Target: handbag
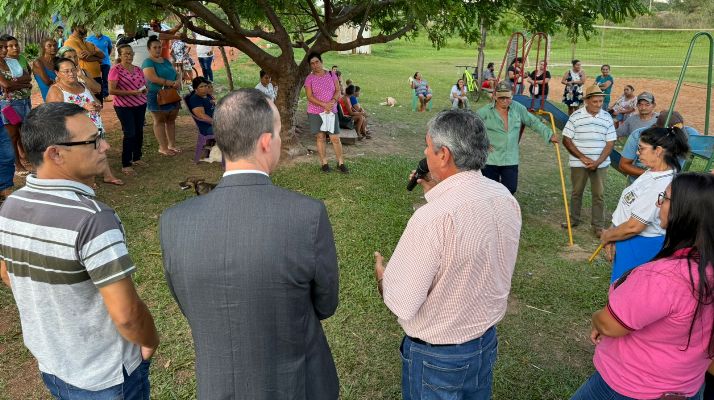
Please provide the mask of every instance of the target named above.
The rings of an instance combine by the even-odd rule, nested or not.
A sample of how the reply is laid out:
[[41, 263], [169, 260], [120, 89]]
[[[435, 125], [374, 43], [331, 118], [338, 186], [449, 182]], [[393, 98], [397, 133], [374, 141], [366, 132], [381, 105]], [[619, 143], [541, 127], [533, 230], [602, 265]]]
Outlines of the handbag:
[[162, 89], [158, 91], [157, 96], [157, 101], [158, 105], [172, 104], [180, 101], [181, 99], [179, 92], [174, 88], [170, 88], [162, 87]]
[[3, 115], [10, 125], [18, 125], [22, 123], [22, 118], [10, 104], [4, 106], [0, 111]]

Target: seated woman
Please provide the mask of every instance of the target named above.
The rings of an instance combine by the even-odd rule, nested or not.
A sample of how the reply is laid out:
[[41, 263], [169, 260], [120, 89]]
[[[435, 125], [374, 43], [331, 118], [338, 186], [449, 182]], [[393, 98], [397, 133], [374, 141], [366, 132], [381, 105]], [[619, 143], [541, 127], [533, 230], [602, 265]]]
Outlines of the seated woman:
[[640, 161], [647, 167], [646, 171], [624, 190], [612, 218], [613, 227], [602, 232], [601, 240], [606, 246], [606, 253], [611, 256], [614, 248], [614, 261], [611, 282], [615, 281], [623, 274], [631, 269], [652, 259], [661, 249], [664, 239], [665, 231], [660, 225], [659, 214], [655, 204], [659, 193], [663, 192], [680, 168], [679, 158], [689, 151], [686, 134], [680, 128], [660, 128], [654, 127], [646, 130], [641, 135], [637, 151]]
[[714, 253], [714, 236], [711, 228], [714, 224], [714, 175], [688, 173], [677, 176], [657, 199], [661, 227], [667, 230], [663, 247], [652, 261], [636, 268], [623, 275], [610, 289], [607, 305], [593, 314], [590, 339], [596, 346], [593, 361], [596, 371], [572, 396], [570, 400], [625, 399], [700, 399], [706, 371], [712, 368], [712, 326], [714, 322], [714, 269], [711, 258]]
[[[529, 84], [529, 92], [532, 98], [536, 100], [540, 100], [544, 99], [547, 100], [549, 92], [549, 82], [551, 78], [550, 71], [546, 71], [546, 66], [544, 61], [539, 61], [537, 68], [528, 75], [526, 79]], [[535, 107], [540, 107], [540, 103], [536, 102]]]
[[465, 83], [463, 79], [458, 79], [457, 83], [453, 87], [452, 85], [450, 100], [452, 104], [452, 109], [456, 109], [460, 108], [469, 109], [469, 103], [466, 90]]
[[428, 104], [432, 97], [432, 93], [427, 81], [422, 79], [422, 76], [420, 72], [416, 72], [413, 77], [411, 84], [411, 88], [415, 90], [415, 94], [419, 97], [419, 102], [418, 111], [422, 112], [426, 110]]
[[616, 127], [629, 116], [637, 111], [637, 98], [635, 95], [635, 88], [631, 85], [625, 85], [623, 92], [623, 94], [608, 110], [613, 117]]
[[354, 85], [349, 85], [345, 90], [345, 95], [340, 98], [339, 103], [344, 115], [351, 118], [354, 123], [354, 128], [358, 135], [358, 140], [362, 140], [364, 138], [372, 138], [368, 134], [366, 127], [366, 117], [364, 113], [353, 108], [351, 98], [355, 96], [356, 88]]
[[192, 80], [192, 84], [193, 92], [186, 96], [186, 103], [199, 129], [199, 133], [204, 136], [213, 135], [212, 123], [215, 106], [215, 102], [209, 94], [210, 88], [210, 81], [203, 77], [197, 77]]

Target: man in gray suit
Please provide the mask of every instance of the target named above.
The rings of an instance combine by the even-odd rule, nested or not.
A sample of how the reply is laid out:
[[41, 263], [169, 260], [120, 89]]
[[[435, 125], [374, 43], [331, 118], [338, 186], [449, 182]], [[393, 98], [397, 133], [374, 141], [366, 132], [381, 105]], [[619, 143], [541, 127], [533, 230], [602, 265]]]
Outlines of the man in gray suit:
[[243, 89], [229, 94], [220, 101], [215, 111], [213, 125], [217, 144], [225, 157], [226, 171], [216, 188], [208, 194], [188, 200], [167, 210], [160, 219], [160, 233], [166, 278], [173, 296], [190, 324], [196, 353], [196, 367], [199, 399], [304, 399], [309, 400], [338, 399], [339, 387], [335, 365], [320, 322], [334, 313], [338, 303], [338, 273], [336, 251], [331, 226], [323, 202], [272, 185], [268, 174], [278, 165], [281, 148], [279, 112], [265, 95], [254, 89]]

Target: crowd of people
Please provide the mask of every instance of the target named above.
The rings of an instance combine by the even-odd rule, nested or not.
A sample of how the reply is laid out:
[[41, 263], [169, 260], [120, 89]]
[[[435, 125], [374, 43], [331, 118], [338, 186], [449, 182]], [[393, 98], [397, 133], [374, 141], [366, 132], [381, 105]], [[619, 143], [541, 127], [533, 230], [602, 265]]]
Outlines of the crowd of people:
[[[331, 224], [323, 202], [273, 185], [270, 179], [281, 155], [281, 117], [274, 101], [279, 89], [263, 69], [255, 89], [235, 90], [216, 102], [210, 78], [200, 76], [190, 81], [193, 91], [181, 98], [182, 73], [166, 55], [163, 40], [177, 32], [161, 31], [147, 42], [149, 56], [140, 67], [133, 65], [133, 48], [119, 43], [116, 61], [104, 69], [103, 60], [111, 48], [99, 32], [91, 43], [83, 26], [76, 25], [59, 50], [55, 39], [43, 41], [41, 56], [31, 65], [20, 59], [16, 38], [0, 36], [0, 85], [3, 91], [2, 119], [8, 133], [0, 135], [0, 155], [15, 162], [10, 169], [0, 162], [0, 184], [6, 183], [8, 169], [26, 175], [26, 186], [7, 196], [0, 210], [0, 278], [12, 291], [20, 314], [24, 343], [37, 359], [44, 384], [56, 399], [70, 398], [64, 393], [91, 398], [149, 399], [149, 365], [160, 340], [152, 315], [137, 293], [132, 277], [136, 267], [130, 256], [120, 219], [111, 207], [95, 199], [94, 178], [121, 185], [106, 161], [108, 146], [100, 113], [110, 95], [123, 130], [121, 173], [132, 176], [142, 164], [144, 112], [151, 112], [160, 155], [176, 156], [175, 119], [184, 101], [203, 136], [213, 136], [224, 158], [225, 170], [216, 190], [166, 209], [158, 223], [167, 286], [190, 326], [196, 358], [198, 398], [301, 399], [337, 399], [340, 381], [321, 322], [335, 313], [338, 303], [338, 260]], [[571, 399], [702, 399], [706, 371], [713, 370], [714, 282], [714, 216], [707, 211], [714, 205], [714, 174], [680, 173], [692, 131], [679, 113], [655, 112], [655, 96], [647, 91], [635, 96], [632, 86], [609, 108], [609, 97], [614, 81], [606, 64], [592, 85], [577, 59], [563, 76], [564, 100], [570, 111], [561, 139], [568, 153], [572, 187], [570, 226], [580, 226], [583, 192], [589, 180], [592, 194], [591, 229], [614, 261], [608, 303], [591, 317], [595, 372]], [[492, 82], [493, 102], [471, 113], [460, 79], [452, 90], [452, 109], [439, 112], [427, 122], [424, 154], [429, 174], [409, 177], [422, 187], [427, 203], [413, 213], [388, 263], [374, 251], [374, 273], [378, 292], [405, 332], [400, 344], [403, 399], [446, 398], [490, 399], [498, 345], [496, 324], [504, 318], [518, 251], [522, 222], [517, 193], [520, 128], [525, 124], [547, 143], [559, 143], [556, 133], [512, 97], [526, 90], [537, 100], [548, 96], [550, 75], [544, 62], [524, 78], [523, 60], [515, 58], [504, 81]], [[367, 113], [359, 102], [360, 87], [342, 80], [337, 65], [327, 71], [318, 52], [307, 55], [311, 71], [304, 83], [310, 133], [315, 135], [321, 171], [331, 172], [326, 153], [328, 137], [336, 155], [338, 172], [348, 173], [339, 135], [343, 117], [351, 121], [360, 139], [371, 139]], [[608, 223], [604, 199], [608, 168], [617, 137], [628, 137], [617, 168], [634, 178], [623, 192]], [[411, 84], [423, 112], [433, 96], [428, 82], [416, 71]], [[45, 103], [32, 108], [28, 95], [33, 71]], [[616, 129], [614, 117], [630, 114]]]

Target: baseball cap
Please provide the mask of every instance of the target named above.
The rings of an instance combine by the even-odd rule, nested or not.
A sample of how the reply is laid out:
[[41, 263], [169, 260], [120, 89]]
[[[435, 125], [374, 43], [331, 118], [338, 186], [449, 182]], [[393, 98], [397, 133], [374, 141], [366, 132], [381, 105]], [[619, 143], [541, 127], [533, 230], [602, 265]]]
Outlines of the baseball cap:
[[[677, 111], [673, 111], [668, 124], [668, 127], [679, 126], [678, 123], [683, 127], [684, 120], [681, 114]], [[659, 114], [655, 123], [655, 126], [660, 127], [665, 127], [665, 122], [668, 114], [668, 110], [662, 110]]]
[[649, 92], [642, 92], [642, 93], [638, 95], [637, 100], [638, 104], [640, 100], [644, 100], [650, 103], [651, 104], [655, 102], [655, 99], [653, 94]]
[[512, 98], [512, 93], [510, 85], [506, 82], [504, 81], [500, 81], [496, 86], [495, 93], [495, 98], [504, 97]]

